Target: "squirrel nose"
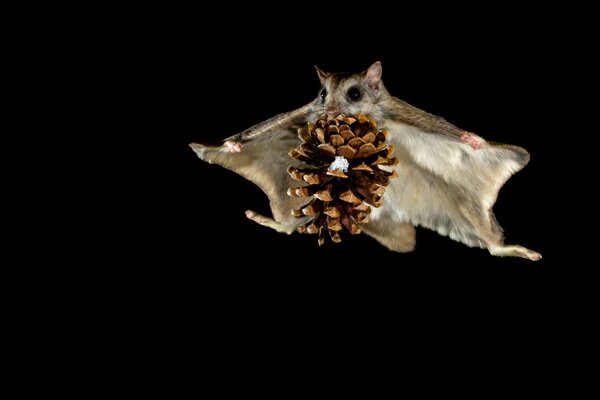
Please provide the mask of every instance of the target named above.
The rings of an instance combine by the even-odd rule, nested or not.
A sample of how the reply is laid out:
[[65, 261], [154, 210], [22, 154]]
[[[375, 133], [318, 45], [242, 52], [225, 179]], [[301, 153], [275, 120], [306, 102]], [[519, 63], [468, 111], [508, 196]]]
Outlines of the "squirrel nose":
[[332, 116], [338, 114], [339, 114], [339, 109], [337, 107], [333, 106], [329, 106], [328, 108], [327, 106], [327, 114], [332, 115]]

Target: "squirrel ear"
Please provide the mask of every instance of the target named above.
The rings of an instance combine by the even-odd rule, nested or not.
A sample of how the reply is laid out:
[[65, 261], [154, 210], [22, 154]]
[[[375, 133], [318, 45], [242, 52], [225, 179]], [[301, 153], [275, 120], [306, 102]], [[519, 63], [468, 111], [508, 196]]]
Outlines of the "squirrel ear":
[[382, 66], [380, 61], [376, 61], [369, 67], [367, 71], [363, 72], [364, 78], [365, 83], [369, 86], [373, 88], [378, 88], [381, 81], [382, 73]]
[[322, 84], [325, 82], [326, 78], [330, 76], [330, 73], [325, 72], [322, 70], [316, 65], [315, 64], [315, 68], [317, 72], [317, 74]]

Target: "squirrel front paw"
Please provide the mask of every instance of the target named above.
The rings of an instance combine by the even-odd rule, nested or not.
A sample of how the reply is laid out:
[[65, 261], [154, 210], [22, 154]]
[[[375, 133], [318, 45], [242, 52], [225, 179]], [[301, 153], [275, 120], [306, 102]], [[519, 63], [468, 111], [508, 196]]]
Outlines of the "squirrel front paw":
[[226, 141], [225, 140], [224, 145], [230, 153], [237, 153], [241, 152], [242, 144], [236, 141]]
[[485, 146], [485, 140], [477, 135], [473, 133], [464, 131], [466, 132], [461, 134], [460, 138], [462, 142], [469, 145], [475, 150], [477, 150]]

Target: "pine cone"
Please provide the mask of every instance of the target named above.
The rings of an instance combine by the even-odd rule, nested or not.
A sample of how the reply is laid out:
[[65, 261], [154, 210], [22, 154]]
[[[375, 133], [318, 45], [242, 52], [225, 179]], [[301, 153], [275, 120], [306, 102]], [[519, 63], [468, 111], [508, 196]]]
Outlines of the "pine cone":
[[321, 118], [315, 124], [309, 123], [297, 131], [303, 144], [289, 152], [290, 156], [305, 163], [308, 167], [301, 169], [291, 167], [287, 170], [294, 180], [308, 182], [306, 186], [288, 189], [288, 195], [294, 197], [314, 197], [311, 201], [301, 208], [292, 210], [292, 215], [299, 217], [310, 216], [311, 220], [297, 229], [302, 233], [319, 233], [318, 241], [319, 245], [324, 244], [326, 231], [335, 243], [341, 242], [340, 232], [344, 227], [352, 234], [360, 234], [359, 224], [367, 223], [372, 207], [380, 207], [383, 203], [383, 195], [390, 178], [397, 176], [395, 172], [384, 170], [379, 166], [393, 166], [398, 163], [393, 146], [385, 144], [387, 129], [378, 130], [376, 121], [362, 114], [348, 117], [341, 113], [336, 117]]

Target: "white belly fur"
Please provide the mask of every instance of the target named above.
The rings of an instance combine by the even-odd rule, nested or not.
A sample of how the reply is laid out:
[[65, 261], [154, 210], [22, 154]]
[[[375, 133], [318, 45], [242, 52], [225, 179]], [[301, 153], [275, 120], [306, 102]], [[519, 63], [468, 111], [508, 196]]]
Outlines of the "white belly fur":
[[391, 180], [384, 198], [384, 205], [378, 209], [374, 208], [371, 215], [373, 221], [383, 218], [388, 218], [398, 222], [407, 222], [426, 227], [470, 246], [486, 247], [485, 243], [477, 234], [476, 230], [466, 217], [463, 208], [468, 198], [478, 203], [484, 211], [490, 209], [495, 202], [498, 190], [507, 179], [522, 167], [501, 149], [486, 147], [476, 150], [454, 138], [424, 132], [412, 126], [394, 122], [385, 125], [389, 130], [388, 142], [394, 145], [400, 162], [396, 168], [398, 177]]

